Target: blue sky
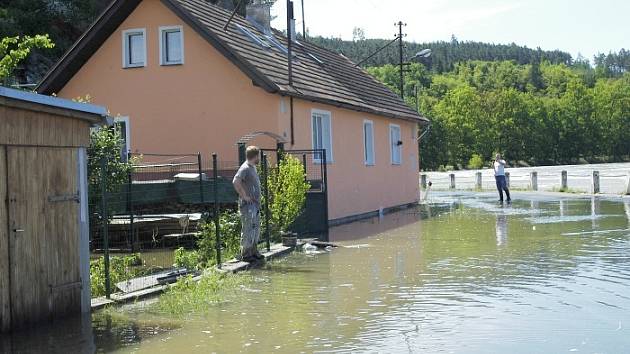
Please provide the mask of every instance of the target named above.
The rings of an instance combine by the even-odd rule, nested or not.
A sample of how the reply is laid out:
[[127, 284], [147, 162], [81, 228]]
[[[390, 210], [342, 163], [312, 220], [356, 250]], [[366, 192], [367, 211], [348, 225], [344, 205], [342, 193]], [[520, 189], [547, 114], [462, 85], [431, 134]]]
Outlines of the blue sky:
[[[407, 40], [419, 42], [441, 40], [449, 40], [453, 34], [459, 39], [498, 43], [515, 43], [534, 48], [539, 46], [546, 50], [558, 49], [569, 52], [575, 57], [580, 53], [590, 61], [597, 52], [617, 51], [622, 48], [630, 49], [630, 1], [624, 0], [480, 0], [304, 0], [307, 26], [312, 35], [333, 36], [351, 40], [354, 26], [364, 28], [367, 38], [393, 38], [396, 31], [394, 23], [402, 19], [406, 24]], [[277, 18], [274, 22], [274, 27], [282, 29], [286, 27], [286, 0], [278, 0], [272, 11]], [[301, 0], [294, 0], [298, 28], [301, 28]]]

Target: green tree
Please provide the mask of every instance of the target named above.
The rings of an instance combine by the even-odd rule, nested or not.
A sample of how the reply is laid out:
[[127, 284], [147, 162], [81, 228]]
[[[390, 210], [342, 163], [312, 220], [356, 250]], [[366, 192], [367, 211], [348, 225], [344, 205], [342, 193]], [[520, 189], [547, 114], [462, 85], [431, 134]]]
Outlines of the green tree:
[[18, 36], [1, 38], [0, 43], [0, 80], [4, 80], [10, 76], [18, 65], [27, 58], [32, 49], [37, 48], [53, 48], [54, 45], [49, 38], [48, 35], [37, 35], [35, 36], [26, 36], [22, 37]]
[[[91, 142], [87, 151], [88, 155], [88, 190], [90, 213], [90, 228], [96, 228], [102, 225], [102, 184], [104, 182], [107, 194], [121, 193], [128, 182], [128, 177], [133, 165], [131, 161], [124, 161], [121, 155], [123, 143], [119, 130], [114, 127], [102, 127], [91, 132]], [[108, 203], [108, 214], [110, 219], [115, 209], [121, 206], [114, 203]], [[104, 158], [106, 165], [105, 181], [102, 180], [103, 174], [101, 162]]]

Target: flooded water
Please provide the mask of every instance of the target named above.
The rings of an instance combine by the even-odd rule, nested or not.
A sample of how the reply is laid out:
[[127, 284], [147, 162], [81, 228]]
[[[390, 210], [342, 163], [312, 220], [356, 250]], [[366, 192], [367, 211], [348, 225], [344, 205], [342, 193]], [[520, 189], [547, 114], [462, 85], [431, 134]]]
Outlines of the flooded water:
[[30, 333], [27, 339], [13, 338], [13, 352], [56, 352], [171, 353], [337, 353], [630, 353], [630, 200], [522, 198], [505, 207], [496, 204], [494, 194], [435, 194], [432, 204], [370, 220], [337, 227], [331, 231], [331, 240], [344, 246], [318, 255], [295, 254], [262, 270], [252, 271], [255, 280], [225, 302], [211, 307], [203, 314], [193, 314], [182, 319], [147, 314], [138, 304], [127, 316], [94, 315], [91, 324], [79, 328], [69, 327], [62, 332]]

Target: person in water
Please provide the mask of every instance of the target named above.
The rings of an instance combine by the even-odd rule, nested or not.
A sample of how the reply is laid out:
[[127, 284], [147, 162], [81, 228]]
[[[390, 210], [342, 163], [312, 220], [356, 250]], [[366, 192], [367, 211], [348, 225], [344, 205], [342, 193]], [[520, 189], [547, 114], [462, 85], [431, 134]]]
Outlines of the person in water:
[[506, 161], [502, 158], [501, 154], [497, 153], [493, 165], [496, 184], [500, 199], [499, 200], [502, 204], [504, 200], [503, 193], [504, 191], [506, 196], [508, 204], [511, 202], [511, 198], [508, 186], [507, 187], [507, 182], [505, 173], [505, 169]]
[[233, 180], [233, 185], [239, 196], [239, 209], [241, 220], [242, 229], [241, 236], [241, 254], [239, 258], [246, 262], [254, 262], [264, 260], [264, 256], [259, 253], [257, 246], [260, 235], [260, 203], [261, 197], [260, 180], [256, 168], [260, 158], [260, 148], [251, 146], [246, 149], [246, 160], [240, 167]]

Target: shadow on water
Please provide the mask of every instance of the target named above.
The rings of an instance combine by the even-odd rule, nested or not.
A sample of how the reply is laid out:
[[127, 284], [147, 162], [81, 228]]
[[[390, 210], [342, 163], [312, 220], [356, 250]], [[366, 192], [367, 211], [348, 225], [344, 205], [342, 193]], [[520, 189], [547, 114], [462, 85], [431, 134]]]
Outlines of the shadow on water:
[[74, 354], [111, 352], [140, 342], [144, 339], [162, 334], [179, 328], [181, 326], [169, 321], [137, 321], [103, 312], [98, 312], [92, 315], [86, 315], [59, 320], [52, 323], [0, 335], [0, 354], [37, 354], [42, 353], [61, 354], [70, 353]]

